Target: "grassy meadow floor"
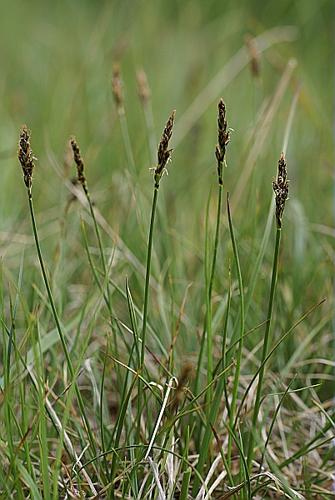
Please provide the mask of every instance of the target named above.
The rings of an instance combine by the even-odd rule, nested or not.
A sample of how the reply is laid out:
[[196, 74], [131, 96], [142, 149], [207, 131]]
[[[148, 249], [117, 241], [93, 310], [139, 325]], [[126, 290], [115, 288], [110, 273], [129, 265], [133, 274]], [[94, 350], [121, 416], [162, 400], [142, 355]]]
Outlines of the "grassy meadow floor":
[[[4, 0], [1, 19], [0, 162], [2, 179], [0, 203], [0, 499], [121, 498], [171, 499], [335, 498], [334, 328], [333, 107], [332, 1], [152, 1], [100, 1], [28, 2]], [[276, 231], [275, 202], [272, 187], [281, 153], [285, 152], [290, 187], [280, 232]], [[32, 200], [24, 183], [17, 155], [21, 124], [28, 126], [34, 159]], [[224, 98], [230, 139], [222, 166], [223, 186], [219, 185], [215, 150], [218, 139], [218, 101]], [[74, 135], [79, 145], [87, 184], [78, 182], [76, 166], [70, 140]], [[167, 130], [157, 163], [157, 147], [171, 111], [176, 110], [171, 141]]]

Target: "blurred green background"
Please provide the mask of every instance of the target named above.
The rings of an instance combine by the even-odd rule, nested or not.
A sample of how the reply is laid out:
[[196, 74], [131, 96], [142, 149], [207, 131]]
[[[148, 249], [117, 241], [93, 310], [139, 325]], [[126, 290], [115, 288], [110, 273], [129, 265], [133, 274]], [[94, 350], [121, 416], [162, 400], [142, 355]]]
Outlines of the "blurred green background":
[[[323, 298], [328, 299], [293, 330], [268, 361], [264, 387], [262, 439], [272, 418], [281, 390], [293, 388], [296, 397], [280, 408], [277, 436], [271, 441], [271, 460], [279, 452], [271, 473], [279, 471], [279, 463], [312, 439], [332, 416], [334, 392], [334, 212], [334, 0], [0, 0], [0, 271], [2, 282], [0, 293], [3, 339], [0, 345], [3, 368], [7, 362], [10, 382], [0, 394], [0, 404], [10, 394], [1, 426], [3, 462], [18, 449], [18, 464], [25, 440], [32, 449], [32, 461], [39, 466], [40, 423], [37, 418], [43, 406], [44, 388], [41, 384], [40, 406], [36, 406], [35, 394], [6, 338], [5, 323], [21, 356], [37, 360], [37, 329], [43, 343], [43, 370], [58, 413], [63, 419], [71, 377], [64, 361], [37, 259], [25, 189], [16, 153], [20, 127], [25, 122], [32, 131], [31, 145], [37, 159], [33, 184], [33, 197], [40, 240], [52, 290], [74, 364], [80, 359], [80, 383], [94, 432], [98, 433], [98, 386], [104, 387], [108, 425], [112, 427], [118, 407], [129, 410], [124, 444], [133, 443], [132, 407], [137, 399], [124, 399], [129, 381], [109, 353], [130, 366], [135, 363], [130, 346], [136, 336], [124, 295], [127, 280], [138, 312], [138, 323], [142, 322], [145, 268], [153, 183], [151, 168], [155, 166], [155, 149], [169, 114], [176, 108], [172, 161], [160, 185], [157, 215], [155, 223], [146, 338], [148, 380], [164, 391], [166, 365], [180, 381], [183, 394], [183, 369], [199, 370], [199, 389], [207, 384], [206, 362], [197, 364], [209, 292], [205, 277], [205, 243], [211, 260], [216, 220], [217, 184], [215, 149], [217, 138], [217, 101], [224, 97], [231, 136], [224, 175], [224, 198], [229, 191], [242, 274], [246, 311], [239, 396], [258, 368], [268, 306], [275, 237], [272, 182], [282, 150], [286, 150], [291, 195], [285, 209], [279, 261], [279, 270], [269, 348]], [[227, 338], [234, 357], [242, 304], [224, 203], [212, 298], [213, 366], [221, 370], [223, 326], [227, 318]], [[112, 313], [103, 306], [104, 279], [97, 285], [93, 273], [100, 277], [101, 262], [92, 220], [80, 198], [73, 195], [75, 170], [69, 149], [69, 136], [75, 134], [85, 161], [88, 184], [98, 217], [106, 256], [111, 262]], [[331, 450], [324, 442], [288, 466], [287, 481], [312, 486], [322, 485], [330, 491], [332, 478]], [[121, 66], [125, 113], [121, 122], [113, 99], [112, 78], [115, 63]], [[138, 418], [138, 437], [146, 439], [154, 428], [155, 399]], [[199, 410], [199, 422], [173, 439], [173, 448], [190, 444], [190, 457], [197, 448], [191, 444], [203, 418]], [[139, 98], [136, 73], [144, 69], [152, 93], [146, 108]], [[246, 433], [254, 395], [250, 392], [240, 417], [242, 435]], [[74, 404], [68, 423], [70, 437], [79, 442], [80, 428]], [[28, 419], [20, 436], [16, 428], [21, 405]], [[220, 432], [211, 451], [216, 454], [222, 436], [228, 435], [224, 416]], [[50, 433], [45, 457], [53, 457], [55, 441]], [[118, 483], [132, 474], [127, 457]], [[84, 221], [87, 229], [89, 266], [80, 222]], [[165, 444], [171, 442], [163, 427], [163, 433], [152, 436]], [[235, 369], [225, 374], [228, 395]], [[163, 417], [169, 392], [158, 413]], [[66, 482], [79, 462], [69, 472], [63, 466]], [[229, 290], [232, 306], [226, 315]], [[22, 268], [22, 289], [17, 289]], [[11, 438], [13, 452], [5, 444]]]
[[[152, 107], [157, 141], [171, 109], [177, 109], [175, 148], [169, 177], [164, 178], [158, 223], [166, 228], [170, 243], [158, 237], [155, 246], [158, 258], [153, 269], [157, 277], [167, 267], [175, 279], [177, 297], [182, 295], [189, 280], [199, 284], [203, 277], [202, 264], [205, 209], [210, 188], [215, 186], [216, 102], [221, 95], [227, 103], [229, 125], [233, 129], [225, 176], [227, 189], [233, 197], [240, 192], [233, 211], [241, 250], [242, 267], [248, 277], [258, 250], [272, 195], [271, 183], [282, 146], [293, 96], [300, 91], [287, 149], [291, 193], [285, 223], [282, 293], [287, 322], [323, 296], [331, 297], [331, 281], [334, 237], [332, 209], [333, 157], [332, 137], [333, 119], [334, 63], [333, 46], [334, 4], [331, 0], [163, 1], [21, 1], [1, 2], [0, 34], [0, 145], [2, 184], [0, 203], [1, 253], [8, 267], [16, 271], [24, 242], [27, 256], [34, 255], [24, 190], [16, 155], [19, 126], [26, 122], [32, 131], [32, 147], [38, 159], [34, 181], [34, 196], [43, 243], [51, 267], [61, 228], [59, 220], [69, 194], [62, 180], [73, 173], [56, 174], [55, 165], [61, 172], [69, 136], [75, 133], [85, 158], [89, 183], [95, 201], [110, 224], [143, 264], [146, 250], [146, 230], [149, 213], [152, 183], [148, 169], [155, 164], [149, 149], [142, 107], [137, 94], [136, 71], [142, 68], [146, 71], [152, 95]], [[79, 206], [75, 204], [70, 213], [61, 270], [65, 305], [70, 284], [89, 279], [81, 242], [78, 216]], [[126, 113], [136, 168], [131, 174], [111, 90], [112, 67], [117, 61], [121, 66]], [[245, 40], [247, 36], [273, 37], [267, 50], [259, 53], [260, 75], [255, 79], [247, 62], [235, 75], [237, 53], [246, 58]], [[290, 59], [297, 63], [269, 120], [263, 145], [262, 113], [273, 99]], [[262, 320], [266, 295], [260, 293], [248, 326]], [[250, 152], [259, 140], [259, 149], [250, 176], [246, 177]], [[124, 284], [124, 276], [132, 272], [120, 256], [120, 283]], [[268, 250], [269, 263], [263, 269], [263, 285], [267, 287], [272, 251]], [[194, 295], [190, 308], [201, 304], [202, 294]], [[223, 69], [225, 78], [219, 77], [213, 92], [213, 80]], [[209, 216], [215, 217], [214, 201]], [[140, 278], [138, 294], [143, 292]]]

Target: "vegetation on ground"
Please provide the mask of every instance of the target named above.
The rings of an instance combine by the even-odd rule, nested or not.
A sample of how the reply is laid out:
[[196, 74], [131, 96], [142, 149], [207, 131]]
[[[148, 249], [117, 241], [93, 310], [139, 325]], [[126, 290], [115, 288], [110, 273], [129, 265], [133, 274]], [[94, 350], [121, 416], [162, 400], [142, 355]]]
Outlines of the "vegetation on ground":
[[332, 1], [240, 1], [79, 1], [7, 3], [6, 14], [0, 20], [2, 43], [0, 150], [2, 181], [0, 232], [0, 460], [0, 498], [153, 498], [162, 499], [259, 498], [333, 498], [335, 489], [334, 428], [334, 295], [333, 144]]

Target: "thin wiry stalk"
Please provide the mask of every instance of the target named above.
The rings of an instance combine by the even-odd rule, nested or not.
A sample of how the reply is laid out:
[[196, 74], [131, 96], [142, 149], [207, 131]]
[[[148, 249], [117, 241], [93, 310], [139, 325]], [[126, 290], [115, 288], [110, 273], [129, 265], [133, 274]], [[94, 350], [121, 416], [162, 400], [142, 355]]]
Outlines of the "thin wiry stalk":
[[191, 475], [192, 470], [189, 468], [183, 473], [182, 486], [181, 484], [180, 500], [186, 500], [189, 498], [188, 489], [189, 491], [189, 486]]
[[84, 403], [79, 388], [75, 379], [76, 376], [66, 343], [65, 337], [63, 332], [53, 298], [52, 292], [49, 284], [43, 258], [41, 251], [37, 228], [34, 212], [31, 189], [28, 189], [28, 193], [29, 207], [31, 218], [34, 237], [36, 247], [41, 270], [49, 301], [57, 329], [61, 342], [62, 347], [64, 352], [70, 375], [76, 388], [76, 393], [81, 413], [89, 438], [93, 453], [96, 453], [96, 448], [94, 439], [86, 413]]
[[[213, 375], [213, 356], [212, 323], [212, 294], [216, 265], [217, 253], [219, 240], [219, 236], [221, 217], [222, 195], [223, 189], [223, 185], [219, 183], [218, 190], [218, 200], [217, 209], [216, 224], [214, 246], [212, 263], [209, 283], [208, 285], [207, 308], [206, 319], [207, 341], [207, 381], [209, 384], [212, 379]], [[210, 391], [208, 396], [210, 400], [212, 395], [212, 391]]]
[[38, 321], [36, 321], [36, 325], [31, 329], [35, 332], [32, 339], [33, 341], [33, 349], [38, 380], [38, 405], [40, 418], [39, 419], [39, 423], [40, 459], [41, 476], [43, 487], [43, 494], [44, 498], [51, 498], [51, 489], [48, 465], [49, 450], [47, 436], [47, 423], [45, 406], [44, 401], [45, 388], [44, 373], [44, 365]]
[[154, 189], [151, 212], [147, 249], [146, 268], [144, 295], [143, 317], [142, 330], [141, 362], [141, 370], [143, 367], [144, 361], [146, 334], [148, 309], [151, 262], [154, 224], [160, 181], [165, 171], [166, 166], [171, 157], [171, 150], [168, 149], [170, 140], [171, 138], [175, 115], [175, 110], [169, 118], [164, 129], [163, 134], [158, 149], [158, 161], [154, 173]]
[[[221, 365], [222, 369], [229, 364], [227, 361], [227, 341], [228, 325], [230, 313], [231, 301], [232, 290], [231, 279], [231, 272], [229, 267], [229, 279], [228, 292], [227, 301], [226, 314], [223, 333], [222, 342]], [[227, 381], [225, 376], [224, 378], [224, 390], [225, 402], [227, 409], [228, 417], [230, 414], [230, 405], [228, 396]], [[229, 474], [228, 472], [227, 470], [227, 474]]]
[[[245, 317], [244, 292], [242, 276], [238, 252], [236, 240], [233, 227], [228, 196], [227, 197], [227, 207], [229, 227], [230, 231], [234, 257], [237, 271], [240, 299], [240, 333], [236, 359], [236, 366], [233, 385], [232, 395], [232, 399], [230, 407], [230, 427], [233, 428], [234, 418], [236, 408], [240, 378], [240, 374], [242, 354], [244, 333]], [[228, 459], [230, 464], [231, 456], [231, 450], [232, 444], [231, 433], [228, 439]]]
[[152, 204], [150, 221], [147, 250], [146, 267], [145, 285], [144, 294], [143, 319], [142, 330], [141, 358], [141, 366], [142, 368], [144, 363], [145, 347], [145, 340], [147, 325], [148, 306], [149, 298], [149, 284], [150, 280], [151, 260], [152, 253], [153, 233], [157, 202], [158, 196], [158, 187], [154, 186], [154, 190]]
[[11, 379], [12, 364], [11, 359], [12, 345], [15, 341], [15, 325], [11, 295], [9, 292], [9, 296], [11, 319], [11, 323], [7, 347], [4, 351], [4, 396], [3, 400], [4, 414], [3, 421], [4, 419], [4, 426], [8, 441], [8, 455], [10, 467], [12, 471], [13, 477], [17, 491], [18, 498], [23, 499], [24, 497], [18, 471], [18, 458], [15, 445], [13, 438], [14, 434], [13, 427], [14, 425], [12, 416], [13, 414], [13, 393], [14, 385]]
[[[149, 298], [149, 292], [151, 265], [151, 261], [153, 241], [153, 235], [158, 193], [160, 181], [165, 172], [166, 166], [171, 157], [171, 150], [169, 149], [169, 142], [171, 138], [174, 123], [175, 111], [173, 111], [166, 124], [158, 147], [157, 158], [157, 165], [154, 171], [154, 188], [149, 229], [147, 249], [145, 282], [144, 293], [143, 318], [142, 323], [141, 354], [140, 359], [139, 372], [142, 372], [144, 366], [144, 362], [146, 345], [146, 337], [148, 310]], [[142, 399], [141, 380], [139, 377], [138, 382], [137, 413], [137, 439], [139, 442], [140, 436], [142, 405]]]
[[[70, 141], [74, 160], [76, 164], [78, 181], [81, 184], [88, 203], [90, 213], [93, 223], [99, 250], [104, 276], [104, 283], [101, 285], [96, 273], [92, 262], [90, 262], [94, 275], [96, 281], [103, 295], [110, 317], [110, 325], [115, 333], [114, 317], [112, 308], [109, 278], [109, 270], [107, 267], [106, 260], [99, 228], [96, 218], [93, 205], [90, 194], [88, 189], [86, 177], [85, 178], [84, 164], [79, 147], [74, 137], [72, 137]], [[101, 439], [101, 443], [103, 451], [105, 450], [105, 445], [103, 427], [103, 420], [100, 421]], [[102, 408], [102, 398], [101, 396], [100, 405], [100, 418], [102, 419], [103, 415]], [[103, 394], [103, 389], [104, 377], [102, 378], [101, 395]], [[106, 295], [104, 292], [103, 287], [106, 286]], [[90, 261], [90, 255], [87, 249], [87, 254]], [[105, 369], [105, 362], [104, 364], [104, 371]], [[117, 345], [115, 341], [115, 346]]]
[[30, 135], [28, 129], [24, 126], [21, 130], [18, 155], [23, 171], [26, 188], [34, 238], [43, 279], [46, 289], [50, 305], [56, 326], [64, 353], [72, 381], [75, 385], [77, 398], [82, 418], [86, 428], [92, 450], [92, 453], [96, 454], [96, 448], [94, 439], [86, 413], [84, 403], [79, 389], [75, 379], [76, 375], [69, 353], [66, 343], [65, 336], [62, 329], [56, 308], [46, 271], [39, 240], [33, 204], [32, 189], [32, 176], [34, 165], [34, 157], [30, 145]]
[[[277, 418], [277, 416], [287, 394], [292, 384], [295, 380], [296, 376], [295, 377], [291, 379], [280, 399], [277, 405], [273, 415], [269, 429], [267, 433], [267, 437], [263, 447], [263, 449], [258, 469], [258, 474], [260, 474], [262, 470], [265, 455], [267, 451], [268, 444]], [[258, 485], [258, 481], [257, 479], [257, 483]]]
[[[196, 396], [199, 392], [200, 378], [203, 366], [203, 359], [205, 354], [205, 350], [207, 338], [206, 334], [207, 330], [207, 314], [208, 308], [207, 277], [208, 245], [208, 236], [207, 238], [208, 230], [209, 206], [211, 192], [208, 199], [206, 210], [205, 229], [205, 274], [206, 296], [206, 312], [204, 320], [201, 340], [198, 358], [197, 363], [195, 380], [194, 385], [194, 393]], [[196, 440], [200, 437], [198, 432], [198, 436], [196, 436]], [[208, 351], [208, 344], [207, 349]]]
[[[208, 455], [208, 451], [213, 432], [215, 436], [215, 426], [222, 401], [222, 397], [226, 387], [226, 378], [225, 374], [226, 362], [225, 363], [226, 355], [226, 344], [228, 320], [230, 309], [230, 287], [229, 289], [227, 303], [226, 315], [222, 343], [222, 356], [219, 364], [220, 368], [223, 372], [223, 374], [218, 381], [211, 401], [210, 402], [208, 420], [206, 426], [204, 435], [201, 443], [197, 468], [200, 474], [203, 474], [204, 465]], [[230, 483], [233, 484], [230, 468], [222, 449], [222, 458]], [[195, 494], [198, 488], [197, 480], [195, 478], [195, 485], [192, 493]], [[216, 440], [220, 441], [219, 438]]]
[[113, 316], [112, 312], [110, 292], [107, 266], [101, 237], [98, 224], [96, 218], [93, 205], [90, 194], [88, 188], [86, 178], [84, 174], [84, 163], [80, 153], [79, 147], [74, 137], [71, 140], [71, 145], [73, 153], [74, 160], [76, 164], [77, 169], [78, 181], [81, 184], [88, 203], [89, 207], [90, 214], [93, 221], [94, 228], [98, 244], [100, 256], [101, 261], [106, 281], [107, 293], [108, 300], [107, 305], [110, 314], [111, 320]]
[[[64, 439], [64, 447], [71, 458], [80, 466], [81, 463], [65, 430], [65, 424], [63, 427], [57, 416], [47, 396], [45, 396], [44, 399], [46, 411], [54, 428], [60, 439], [56, 456], [56, 464], [61, 461], [60, 455], [63, 441]], [[11, 340], [13, 348], [30, 380], [34, 391], [38, 394], [38, 382], [32, 371], [28, 367], [25, 360], [19, 351], [14, 338], [11, 338], [10, 329], [1, 321], [6, 331], [8, 338]], [[84, 477], [90, 485], [93, 494], [97, 494], [93, 485], [90, 481], [89, 477], [86, 472], [84, 467], [82, 467]], [[65, 411], [69, 410], [68, 404], [72, 397], [70, 394], [66, 406]], [[75, 383], [70, 388], [69, 393], [75, 389]], [[59, 495], [54, 495], [55, 500]], [[58, 480], [58, 474], [56, 474], [57, 478]], [[58, 452], [59, 450], [59, 458], [58, 456]], [[57, 480], [55, 482], [57, 485]]]
[[278, 163], [278, 171], [276, 180], [273, 183], [273, 189], [275, 194], [276, 208], [276, 222], [277, 226], [274, 256], [273, 261], [272, 274], [269, 301], [268, 306], [266, 330], [264, 336], [260, 369], [252, 419], [252, 424], [248, 446], [247, 462], [249, 471], [252, 462], [254, 449], [254, 430], [258, 420], [261, 402], [262, 387], [265, 370], [265, 360], [267, 356], [272, 319], [275, 293], [278, 271], [279, 254], [281, 237], [282, 219], [286, 201], [288, 197], [288, 185], [286, 161], [283, 152]]
[[261, 367], [267, 363], [271, 357], [272, 357], [279, 347], [285, 340], [311, 313], [325, 302], [325, 299], [323, 299], [317, 303], [313, 306], [296, 321], [279, 339], [271, 349], [264, 360], [261, 364], [258, 369], [253, 376], [245, 390], [241, 399], [238, 410], [236, 414], [234, 425], [234, 430], [236, 426], [243, 407], [249, 393], [254, 383], [258, 377]]
[[[100, 394], [99, 417], [100, 436], [101, 440], [101, 448], [103, 452], [106, 450], [105, 441], [105, 437], [104, 420], [103, 415], [104, 403], [103, 405], [104, 397], [104, 386], [106, 370], [107, 359], [109, 350], [109, 339], [107, 339], [107, 342], [106, 351], [104, 355], [103, 369], [102, 372], [100, 388]], [[104, 460], [105, 469], [107, 470], [108, 469], [107, 462], [108, 461]]]
[[[230, 139], [230, 135], [226, 118], [226, 107], [223, 99], [220, 99], [218, 105], [218, 143], [215, 150], [215, 154], [217, 162], [218, 186], [218, 196], [214, 245], [211, 268], [206, 297], [206, 313], [204, 333], [202, 337], [198, 361], [198, 366], [194, 388], [197, 395], [200, 379], [200, 370], [204, 353], [206, 332], [207, 334], [207, 382], [209, 384], [213, 376], [212, 349], [212, 293], [215, 273], [221, 221], [222, 194], [223, 190], [223, 172], [225, 161], [226, 149]], [[212, 389], [207, 396], [211, 401], [212, 394]]]
[[[223, 172], [225, 159], [226, 149], [230, 139], [230, 136], [226, 118], [226, 107], [223, 99], [220, 99], [218, 106], [218, 142], [215, 150], [215, 154], [217, 161], [218, 187], [218, 200], [216, 224], [214, 247], [212, 265], [208, 289], [206, 322], [207, 330], [207, 381], [209, 384], [213, 376], [213, 361], [212, 318], [212, 291], [215, 272], [218, 246], [221, 215], [222, 194], [223, 186]], [[208, 395], [210, 401], [212, 395], [212, 391], [210, 391]]]
[[[278, 270], [279, 254], [281, 235], [281, 228], [277, 228], [276, 235], [275, 249], [272, 270], [272, 274], [270, 292], [268, 308], [266, 329], [264, 336], [261, 360], [261, 363], [263, 363], [267, 355], [269, 341], [270, 331], [272, 320], [274, 301], [275, 292]], [[258, 382], [255, 401], [248, 447], [247, 463], [249, 470], [253, 457], [254, 435], [254, 429], [257, 424], [258, 417], [260, 408], [262, 387], [265, 369], [265, 365], [262, 364], [259, 374]]]
[[[146, 340], [147, 318], [148, 314], [149, 292], [150, 279], [153, 236], [154, 225], [156, 210], [158, 195], [158, 187], [155, 182], [151, 213], [147, 248], [146, 269], [145, 281], [144, 296], [143, 315], [141, 345], [141, 350], [139, 370], [143, 370], [145, 354]], [[139, 378], [138, 381], [137, 413], [137, 441], [140, 441], [141, 424], [142, 402], [141, 380]]]

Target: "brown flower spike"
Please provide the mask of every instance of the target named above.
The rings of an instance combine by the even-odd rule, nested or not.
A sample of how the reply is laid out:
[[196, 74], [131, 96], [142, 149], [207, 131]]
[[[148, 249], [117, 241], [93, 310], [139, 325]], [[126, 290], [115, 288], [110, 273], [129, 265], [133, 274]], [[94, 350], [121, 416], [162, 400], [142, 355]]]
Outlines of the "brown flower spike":
[[282, 217], [285, 206], [286, 201], [288, 198], [289, 186], [289, 182], [287, 178], [287, 166], [285, 156], [282, 152], [280, 158], [278, 162], [278, 167], [277, 178], [273, 182], [273, 189], [275, 194], [276, 208], [276, 215], [277, 227], [280, 228], [282, 227]]
[[19, 142], [18, 157], [20, 163], [23, 171], [24, 182], [27, 188], [31, 191], [32, 185], [32, 179], [34, 166], [34, 162], [36, 159], [33, 154], [30, 144], [30, 132], [25, 124], [21, 129]]
[[217, 167], [219, 184], [222, 186], [223, 184], [223, 165], [225, 157], [226, 148], [230, 140], [230, 135], [228, 127], [227, 129], [226, 112], [226, 107], [224, 102], [222, 98], [221, 98], [218, 104], [218, 143], [216, 147], [215, 153], [217, 160]]
[[171, 157], [172, 149], [168, 149], [170, 139], [171, 139], [173, 128], [175, 116], [176, 111], [173, 111], [170, 116], [166, 124], [158, 147], [157, 160], [157, 165], [154, 171], [155, 188], [158, 189], [160, 180], [163, 174], [166, 167], [167, 163]]
[[77, 171], [77, 175], [78, 181], [82, 186], [85, 192], [86, 194], [87, 192], [87, 188], [86, 179], [84, 173], [84, 163], [81, 156], [80, 150], [75, 138], [73, 136], [70, 141], [72, 149], [74, 161], [76, 165]]

